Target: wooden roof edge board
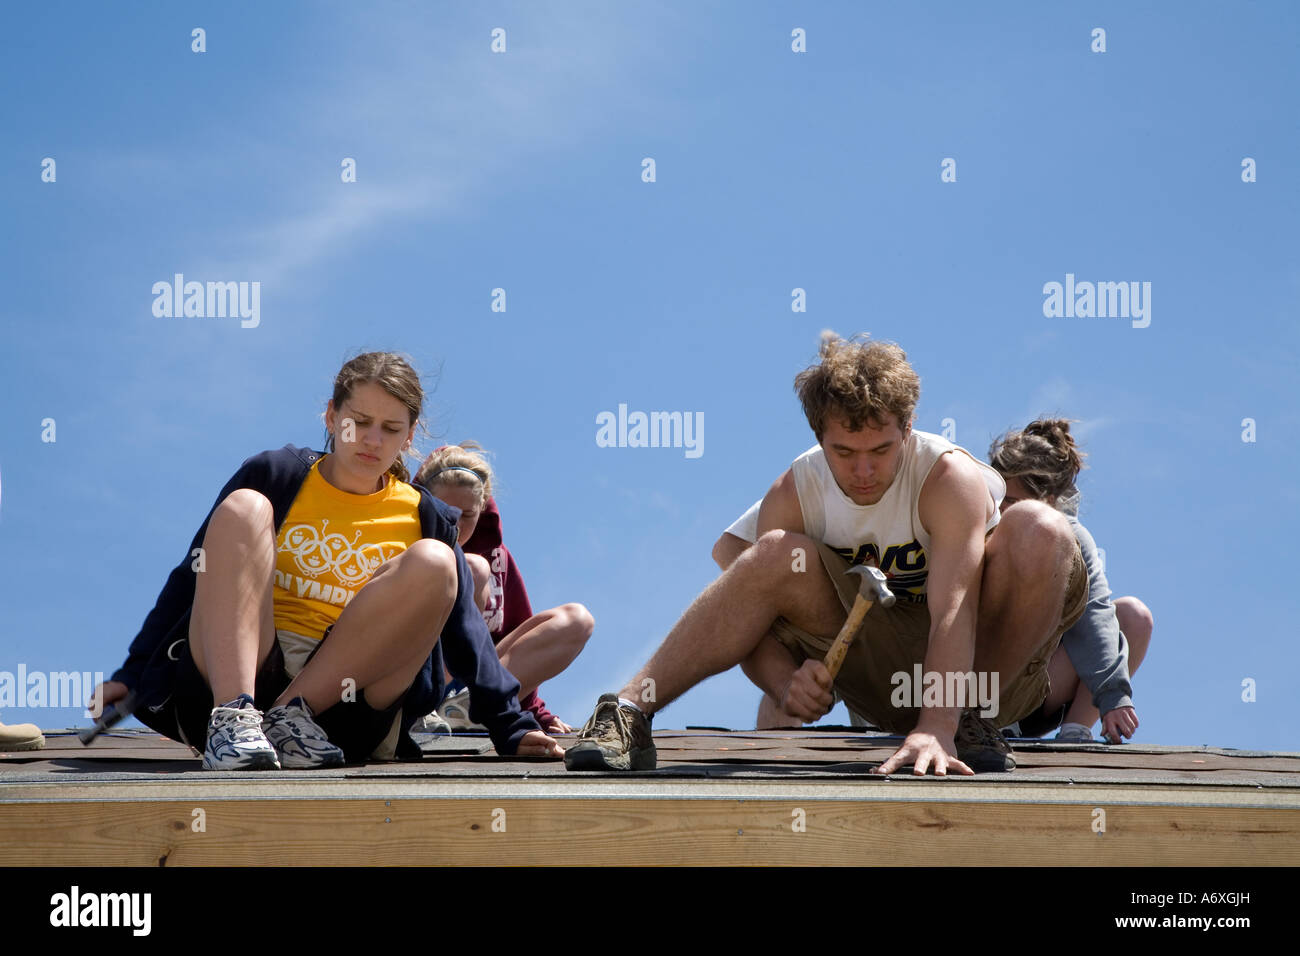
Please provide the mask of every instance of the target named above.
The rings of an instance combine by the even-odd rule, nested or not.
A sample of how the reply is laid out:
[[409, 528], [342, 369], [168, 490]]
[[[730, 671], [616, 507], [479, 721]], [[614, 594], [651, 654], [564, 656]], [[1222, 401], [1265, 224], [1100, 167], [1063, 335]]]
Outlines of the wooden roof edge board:
[[[1012, 780], [965, 780], [951, 785], [977, 790], [1019, 785], [1027, 788], [1104, 787], [1118, 795], [1135, 788], [1174, 787], [1189, 793], [1214, 792], [1300, 793], [1300, 781], [1295, 774], [1260, 775], [1243, 771], [1164, 771], [1135, 773], [1109, 768], [1087, 771], [1076, 768], [1044, 768], [1019, 770]], [[721, 767], [699, 772], [628, 778], [634, 787], [648, 790], [667, 784], [725, 783], [741, 787], [787, 788], [796, 790], [819, 785], [838, 785], [864, 790], [880, 786], [883, 779], [859, 769], [785, 767], [782, 774], [747, 767]], [[610, 786], [589, 779], [573, 779], [563, 774], [533, 775], [508, 775], [466, 772], [432, 775], [381, 773], [343, 776], [320, 771], [307, 779], [268, 785], [277, 793], [291, 794], [309, 782], [327, 782], [340, 788], [366, 789], [378, 785], [438, 793], [455, 786], [483, 787], [498, 784], [559, 787]], [[190, 793], [205, 793], [211, 781], [204, 775], [191, 772], [147, 775], [101, 774], [71, 778], [40, 773], [0, 778], [0, 803], [18, 793], [64, 794], [76, 792], [91, 798], [120, 788], [143, 793], [162, 786]], [[930, 778], [920, 781], [910, 775], [898, 775], [894, 780], [911, 780], [930, 787], [946, 785]], [[250, 791], [255, 785], [251, 779], [240, 787]]]
[[[1096, 753], [1164, 754], [1179, 753], [1207, 753], [1236, 758], [1292, 758], [1300, 760], [1300, 751], [1269, 751], [1247, 750], [1210, 745], [1171, 745], [1130, 742], [1114, 745], [1099, 742], [1092, 744], [1066, 744], [1048, 739], [1012, 738], [1014, 749], [1030, 752], [1073, 753], [1081, 754]], [[684, 737], [724, 737], [732, 739], [767, 739], [820, 740], [828, 743], [837, 739], [876, 744], [891, 740], [902, 742], [902, 736], [877, 733], [841, 732], [839, 727], [820, 730], [806, 728], [767, 731], [747, 730], [726, 731], [714, 730], [681, 730], [667, 729], [654, 731], [654, 738], [668, 740]], [[165, 746], [186, 747], [145, 728], [130, 728], [107, 732], [105, 736], [155, 740]], [[24, 751], [5, 754], [16, 761], [35, 759], [41, 751]], [[483, 734], [460, 734], [467, 744], [488, 741]], [[77, 729], [63, 729], [56, 731], [42, 731], [47, 736], [75, 736]], [[92, 756], [93, 744], [86, 751], [87, 758]]]
[[1229, 809], [1276, 809], [1300, 811], [1300, 788], [1272, 789], [1218, 787], [1195, 788], [1171, 784], [1118, 787], [1111, 784], [1048, 782], [1000, 782], [988, 787], [968, 787], [960, 783], [880, 778], [889, 785], [863, 787], [860, 782], [803, 780], [773, 783], [751, 780], [736, 782], [709, 779], [640, 781], [633, 787], [611, 781], [463, 779], [430, 787], [428, 782], [387, 778], [369, 780], [316, 778], [287, 787], [277, 783], [223, 782], [197, 792], [194, 785], [181, 782], [143, 785], [119, 783], [84, 786], [40, 784], [16, 785], [0, 789], [0, 805], [127, 803], [168, 803], [329, 800], [333, 801], [507, 799], [520, 800], [655, 801], [659, 800], [797, 802], [846, 801], [868, 803], [922, 802], [995, 804], [1202, 807]]
[[1236, 767], [1188, 768], [1070, 765], [1025, 765], [1013, 773], [918, 778], [908, 771], [882, 776], [869, 772], [874, 763], [857, 761], [783, 761], [778, 764], [739, 758], [722, 761], [702, 761], [673, 764], [655, 771], [597, 774], [562, 772], [545, 763], [538, 773], [517, 764], [501, 769], [469, 759], [435, 770], [427, 767], [390, 764], [278, 774], [253, 771], [214, 774], [196, 769], [178, 770], [162, 762], [130, 771], [124, 769], [71, 771], [38, 767], [0, 772], [0, 797], [17, 787], [86, 788], [87, 792], [114, 786], [150, 787], [171, 785], [201, 790], [210, 785], [249, 787], [267, 784], [281, 790], [327, 781], [334, 785], [386, 782], [408, 786], [425, 784], [435, 788], [460, 782], [478, 786], [491, 781], [536, 785], [571, 786], [592, 783], [609, 786], [635, 781], [634, 787], [733, 780], [739, 786], [801, 786], [822, 782], [866, 788], [908, 782], [925, 786], [998, 787], [1009, 785], [1063, 786], [1087, 783], [1117, 788], [1133, 786], [1176, 786], [1188, 790], [1215, 789], [1300, 790], [1300, 774], [1287, 771], [1260, 771]]
[[[162, 866], [195, 865], [515, 865], [860, 865], [1072, 865], [1293, 866], [1300, 862], [1300, 814], [1272, 808], [1107, 807], [1105, 834], [1094, 831], [1093, 804], [1050, 805], [894, 802], [890, 804], [678, 800], [611, 805], [596, 799], [580, 801], [462, 799], [455, 801], [364, 801], [241, 802], [207, 807], [207, 829], [196, 833], [189, 824], [195, 803], [0, 807], [0, 861], [15, 865], [96, 866], [111, 858], [118, 865]], [[490, 830], [496, 806], [507, 809], [509, 832]], [[803, 809], [808, 827], [792, 828], [792, 809]]]
[[[1003, 790], [1010, 786], [1039, 790], [1091, 788], [1105, 788], [1115, 800], [1128, 792], [1164, 788], [1174, 788], [1193, 801], [1205, 793], [1252, 794], [1274, 794], [1279, 800], [1300, 793], [1300, 784], [1291, 775], [1261, 779], [1251, 776], [1225, 776], [1223, 771], [1212, 780], [1191, 780], [1173, 773], [1122, 778], [1114, 772], [1067, 776], [1061, 773], [1021, 773], [1014, 782], [956, 783], [951, 786], [966, 788], [965, 800], [976, 790]], [[125, 779], [116, 774], [112, 780], [98, 779], [75, 782], [34, 777], [0, 783], [0, 804], [16, 802], [61, 802], [72, 798], [88, 801], [115, 799], [116, 793], [146, 793], [161, 789], [184, 792], [192, 800], [216, 791], [220, 800], [269, 791], [248, 783], [235, 790], [209, 791], [205, 784], [179, 775]], [[316, 781], [333, 784], [344, 800], [378, 786], [396, 788], [404, 792], [427, 793], [432, 799], [458, 787], [522, 786], [537, 794], [539, 787], [567, 791], [612, 786], [590, 781], [570, 781], [561, 776], [533, 777], [458, 774], [434, 777], [386, 774], [359, 777], [315, 777]], [[880, 785], [880, 779], [863, 773], [812, 772], [776, 775], [744, 771], [640, 778], [632, 797], [672, 784], [692, 786], [723, 783], [752, 791], [759, 788], [785, 792], [804, 792], [810, 787], [837, 786], [854, 788], [863, 798], [880, 799], [869, 792]], [[301, 782], [293, 786], [269, 785], [277, 798], [296, 799], [298, 793], [307, 792]], [[920, 786], [935, 787], [945, 784], [921, 781]]]

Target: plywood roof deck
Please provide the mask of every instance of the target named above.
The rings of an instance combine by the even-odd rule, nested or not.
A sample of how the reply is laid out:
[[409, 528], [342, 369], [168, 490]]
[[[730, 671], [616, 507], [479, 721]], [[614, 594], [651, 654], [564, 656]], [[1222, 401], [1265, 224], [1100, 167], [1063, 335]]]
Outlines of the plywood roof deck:
[[1048, 741], [1014, 741], [1018, 766], [1012, 773], [942, 778], [868, 774], [894, 751], [900, 739], [849, 728], [808, 728], [796, 731], [657, 730], [659, 769], [648, 773], [571, 774], [555, 759], [499, 759], [481, 735], [432, 739], [423, 762], [379, 763], [319, 771], [216, 773], [202, 771], [190, 748], [142, 731], [114, 732], [85, 749], [71, 733], [48, 732], [43, 751], [0, 754], [0, 864], [345, 864], [697, 864], [1300, 865], [1300, 754], [1252, 752], [1206, 747], [1063, 745]]

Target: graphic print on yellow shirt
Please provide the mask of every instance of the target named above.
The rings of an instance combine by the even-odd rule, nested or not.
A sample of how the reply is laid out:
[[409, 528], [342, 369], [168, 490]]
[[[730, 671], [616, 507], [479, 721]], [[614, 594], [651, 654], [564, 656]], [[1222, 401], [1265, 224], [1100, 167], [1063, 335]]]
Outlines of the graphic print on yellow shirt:
[[274, 627], [319, 639], [380, 565], [398, 555], [421, 537], [418, 490], [388, 475], [385, 489], [369, 495], [354, 495], [332, 486], [319, 474], [319, 460], [312, 467], [278, 532], [274, 584]]

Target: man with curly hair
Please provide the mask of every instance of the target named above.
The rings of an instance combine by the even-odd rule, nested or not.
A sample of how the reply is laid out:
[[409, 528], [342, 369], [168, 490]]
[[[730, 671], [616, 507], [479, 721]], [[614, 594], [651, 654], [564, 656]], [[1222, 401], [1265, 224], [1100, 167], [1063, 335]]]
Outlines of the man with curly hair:
[[[570, 770], [654, 769], [656, 759], [650, 724], [652, 715], [705, 678], [738, 665], [787, 715], [813, 722], [831, 710], [836, 692], [852, 710], [905, 740], [875, 772], [888, 773], [910, 764], [917, 775], [1011, 770], [1015, 760], [997, 729], [1039, 708], [1048, 689], [1046, 665], [1064, 633], [1084, 611], [1088, 572], [1065, 517], [1040, 501], [999, 512], [1006, 485], [995, 470], [940, 436], [912, 429], [920, 382], [899, 346], [858, 336], [848, 340], [823, 333], [819, 362], [798, 374], [794, 384], [817, 442], [775, 481], [759, 506], [755, 539], [690, 606], [648, 662], [618, 694], [605, 694], [564, 761]], [[859, 584], [848, 567], [869, 562], [885, 573], [899, 601], [890, 609], [876, 604], [865, 617], [834, 680], [821, 661], [846, 620]], [[992, 707], [978, 708], [961, 688], [993, 687]], [[898, 692], [919, 676], [927, 691]]]

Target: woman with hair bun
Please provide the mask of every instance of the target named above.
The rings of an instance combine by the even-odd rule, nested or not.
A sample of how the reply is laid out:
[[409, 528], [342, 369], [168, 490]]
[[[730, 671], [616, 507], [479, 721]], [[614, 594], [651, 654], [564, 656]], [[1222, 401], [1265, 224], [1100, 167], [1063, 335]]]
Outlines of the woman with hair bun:
[[1050, 692], [1039, 710], [1018, 722], [1021, 736], [1039, 736], [1059, 726], [1058, 740], [1066, 742], [1092, 742], [1092, 726], [1101, 718], [1103, 739], [1115, 743], [1133, 735], [1139, 724], [1132, 700], [1130, 678], [1145, 656], [1154, 627], [1150, 610], [1134, 596], [1113, 600], [1094, 539], [1078, 519], [1079, 493], [1074, 484], [1084, 458], [1070, 433], [1067, 419], [1031, 421], [1023, 430], [1009, 432], [992, 443], [988, 461], [1003, 476], [1008, 490], [1001, 504], [1003, 512], [1025, 499], [1044, 501], [1066, 515], [1079, 543], [1089, 575], [1088, 605], [1082, 617], [1066, 632], [1048, 665]]
[[[500, 516], [492, 492], [494, 474], [482, 447], [472, 440], [436, 449], [422, 464], [415, 481], [446, 503], [461, 510], [459, 540], [475, 578], [476, 599], [504, 667], [520, 682], [520, 707], [534, 714], [542, 728], [551, 733], [568, 733], [574, 729], [549, 711], [537, 692], [541, 684], [562, 672], [580, 654], [595, 628], [592, 616], [581, 603], [569, 603], [534, 614], [518, 566], [502, 539]], [[465, 700], [469, 691], [459, 690], [440, 706], [439, 712], [448, 725], [465, 727]], [[433, 718], [427, 724], [437, 726]]]
[[289, 446], [250, 457], [226, 484], [133, 642], [126, 661], [93, 695], [96, 710], [135, 692], [135, 716], [158, 732], [202, 750], [205, 770], [313, 768], [377, 759], [421, 757], [410, 728], [440, 699], [444, 666], [474, 689], [474, 718], [487, 726], [499, 754], [562, 755], [563, 751], [517, 704], [518, 683], [501, 667], [474, 601], [472, 576], [458, 542], [455, 514], [428, 492], [410, 484], [403, 455], [410, 449], [425, 397], [417, 373], [403, 356], [371, 351], [349, 360], [337, 374], [325, 417], [328, 436], [325, 453]]

